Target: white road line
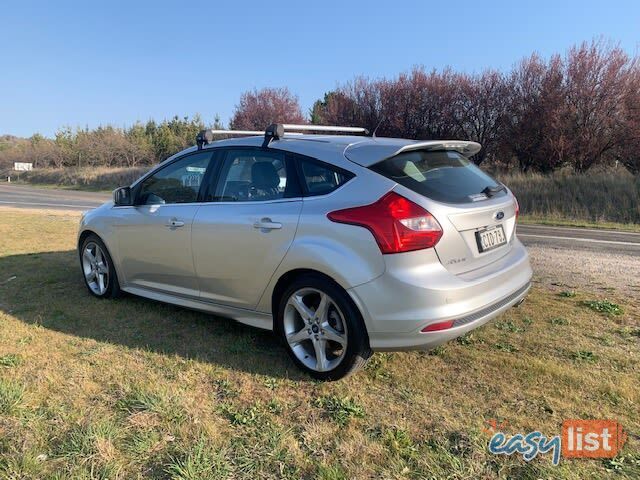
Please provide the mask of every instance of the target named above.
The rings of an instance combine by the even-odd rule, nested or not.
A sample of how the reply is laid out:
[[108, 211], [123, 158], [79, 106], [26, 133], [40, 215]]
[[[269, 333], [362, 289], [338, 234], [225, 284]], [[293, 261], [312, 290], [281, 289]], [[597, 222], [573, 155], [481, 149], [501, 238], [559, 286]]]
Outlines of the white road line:
[[63, 207], [82, 208], [91, 209], [95, 208], [100, 205], [94, 205], [90, 206], [84, 205], [59, 204], [29, 202], [4, 201], [0, 201], [1, 204], [22, 205], [42, 206], [53, 207]]
[[636, 232], [620, 231], [616, 230], [594, 229], [575, 227], [567, 227], [553, 226], [541, 225], [519, 224], [517, 228], [519, 229], [521, 228], [528, 229], [526, 228], [535, 229], [545, 229], [564, 230], [568, 230], [582, 232], [610, 233], [614, 234], [635, 235], [640, 236], [640, 233]]
[[569, 237], [559, 236], [555, 236], [539, 235], [529, 234], [517, 233], [517, 237], [521, 237], [538, 238], [549, 239], [566, 240], [579, 241], [593, 243], [613, 244], [620, 245], [636, 246], [640, 247], [640, 243], [634, 242], [613, 241], [607, 240], [601, 240], [582, 238]]

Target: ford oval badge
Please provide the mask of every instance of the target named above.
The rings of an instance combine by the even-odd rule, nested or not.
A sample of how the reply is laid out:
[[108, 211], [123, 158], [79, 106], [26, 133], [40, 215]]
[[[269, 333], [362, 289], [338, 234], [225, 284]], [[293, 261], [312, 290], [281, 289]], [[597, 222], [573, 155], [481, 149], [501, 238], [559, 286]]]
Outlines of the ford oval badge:
[[504, 217], [504, 213], [503, 211], [499, 211], [494, 214], [494, 218], [497, 220], [502, 220]]

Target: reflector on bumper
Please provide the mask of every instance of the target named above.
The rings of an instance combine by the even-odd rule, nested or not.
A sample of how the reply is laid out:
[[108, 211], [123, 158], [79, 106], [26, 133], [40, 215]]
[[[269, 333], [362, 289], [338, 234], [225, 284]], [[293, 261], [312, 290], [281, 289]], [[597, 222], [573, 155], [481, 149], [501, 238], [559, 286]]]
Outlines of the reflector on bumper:
[[454, 320], [450, 320], [448, 321], [433, 323], [425, 327], [420, 331], [422, 332], [428, 332], [444, 330], [448, 329], [452, 327], [454, 323]]

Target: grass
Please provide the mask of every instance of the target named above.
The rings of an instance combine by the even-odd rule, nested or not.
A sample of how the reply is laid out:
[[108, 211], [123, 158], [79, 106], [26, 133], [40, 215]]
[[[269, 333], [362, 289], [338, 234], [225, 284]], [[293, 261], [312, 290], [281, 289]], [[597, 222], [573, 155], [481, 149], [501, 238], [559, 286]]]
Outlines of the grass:
[[568, 171], [560, 171], [547, 175], [531, 173], [509, 173], [496, 175], [514, 192], [519, 201], [524, 221], [531, 220], [537, 223], [541, 221], [563, 224], [574, 223], [578, 226], [584, 226], [624, 224], [633, 224], [636, 231], [640, 230], [640, 176], [630, 174], [625, 168], [605, 170], [593, 170], [581, 175]]
[[567, 227], [625, 231], [635, 233], [640, 233], [640, 224], [634, 223], [625, 223], [601, 221], [599, 222], [570, 219], [558, 216], [547, 216], [523, 214], [519, 216], [518, 223], [526, 225], [541, 225]]
[[111, 191], [120, 186], [129, 185], [152, 167], [145, 167], [78, 167], [37, 169], [29, 172], [22, 172], [14, 179], [19, 182], [59, 188], [68, 188], [91, 191]]
[[320, 397], [314, 402], [314, 406], [323, 408], [329, 417], [337, 423], [343, 426], [349, 423], [351, 418], [363, 418], [365, 414], [364, 408], [351, 398], [347, 397], [343, 397], [341, 398], [334, 395]]
[[600, 299], [591, 292], [575, 291], [575, 296], [562, 297], [545, 284], [536, 283], [527, 301], [491, 323], [429, 354], [415, 352], [375, 354], [365, 370], [339, 383], [317, 383], [298, 371], [273, 335], [207, 315], [128, 296], [117, 300], [98, 301], [88, 295], [79, 275], [74, 246], [78, 217], [3, 209], [0, 219], [0, 478], [160, 478], [164, 479], [229, 478], [527, 478], [638, 478], [640, 468], [638, 439], [631, 437], [617, 460], [564, 460], [555, 468], [546, 455], [527, 464], [521, 457], [494, 456], [487, 452], [486, 422], [496, 417], [507, 422], [507, 433], [539, 431], [551, 436], [559, 433], [566, 418], [608, 418], [620, 421], [628, 432], [639, 433], [640, 307], [638, 299], [609, 297], [623, 309], [619, 316], [595, 312], [581, 302]]
[[587, 300], [582, 302], [582, 306], [583, 305], [589, 308], [594, 311], [608, 315], [620, 315], [624, 312], [621, 306], [608, 300]]

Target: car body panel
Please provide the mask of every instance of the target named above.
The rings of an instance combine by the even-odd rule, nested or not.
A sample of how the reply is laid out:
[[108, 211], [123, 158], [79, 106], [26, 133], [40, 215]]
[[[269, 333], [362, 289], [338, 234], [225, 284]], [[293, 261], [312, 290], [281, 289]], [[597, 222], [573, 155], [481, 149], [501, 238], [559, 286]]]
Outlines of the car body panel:
[[[164, 205], [144, 205], [119, 209], [114, 222], [114, 233], [116, 238], [121, 267], [119, 272], [122, 279], [128, 286], [132, 286], [197, 298], [200, 296], [194, 268], [191, 241], [193, 219], [200, 206], [199, 204], [166, 204]], [[176, 227], [170, 225], [179, 221], [182, 226]]]
[[[263, 202], [212, 202], [201, 206], [195, 217], [192, 236], [193, 259], [199, 285], [201, 299], [230, 306], [251, 309], [255, 308], [270, 279], [287, 252], [294, 238], [303, 204], [302, 198]], [[258, 227], [270, 221], [280, 227], [270, 229]]]

